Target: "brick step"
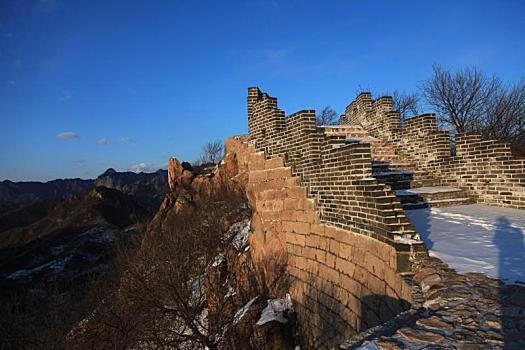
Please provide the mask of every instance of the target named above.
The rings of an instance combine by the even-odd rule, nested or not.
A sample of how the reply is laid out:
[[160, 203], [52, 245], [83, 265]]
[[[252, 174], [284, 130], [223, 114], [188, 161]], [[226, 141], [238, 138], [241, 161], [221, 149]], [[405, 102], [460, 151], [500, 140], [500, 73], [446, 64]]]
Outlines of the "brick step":
[[384, 162], [395, 163], [406, 162], [406, 159], [398, 155], [382, 155], [372, 154], [372, 160], [375, 162]]
[[372, 168], [373, 172], [395, 171], [402, 170], [416, 170], [416, 163], [412, 162], [379, 162], [373, 161], [372, 164]]
[[371, 144], [371, 148], [373, 149], [376, 147], [381, 147], [382, 142], [378, 139], [371, 136], [366, 136], [364, 137], [347, 137], [346, 139], [346, 143], [350, 144], [355, 143], [367, 143]]
[[401, 180], [393, 182], [387, 183], [389, 182], [380, 182], [387, 185], [389, 185], [392, 189], [393, 190], [400, 190], [407, 189], [405, 190], [423, 187], [432, 187], [437, 185], [435, 180], [422, 180], [424, 181], [418, 180], [411, 180], [407, 179], [409, 180]]
[[322, 129], [326, 132], [357, 132], [359, 131], [364, 132], [368, 134], [368, 132], [358, 125], [328, 125], [326, 126], [319, 126], [318, 129]]
[[416, 171], [412, 170], [398, 170], [376, 171], [375, 172], [373, 168], [372, 176], [382, 183], [391, 186], [393, 189], [410, 188], [410, 182], [415, 181]]
[[394, 231], [390, 232], [391, 236], [391, 240], [398, 241], [400, 237], [404, 239], [420, 239], [419, 236], [419, 232], [418, 234], [415, 230], [410, 229], [406, 230]]
[[376, 146], [372, 143], [371, 151], [373, 160], [379, 163], [410, 163], [407, 159], [397, 154], [393, 148], [384, 146]]
[[[408, 173], [410, 171], [391, 171], [389, 172], [377, 173], [373, 173], [372, 176], [377, 179], [381, 183], [390, 186], [394, 190], [409, 189], [413, 188], [426, 187], [431, 187], [436, 186], [436, 181], [432, 178], [421, 176], [415, 171], [412, 175]], [[389, 174], [391, 175], [384, 175]]]
[[369, 137], [369, 133], [362, 131], [350, 131], [346, 132], [325, 132], [325, 135], [333, 137], [338, 137], [346, 139], [354, 139], [364, 138], [362, 139]]
[[347, 144], [345, 143], [346, 137], [340, 137], [336, 136], [326, 135], [329, 136], [330, 140], [329, 140], [333, 148], [338, 148]]
[[434, 187], [423, 187], [408, 189], [396, 190], [395, 193], [400, 200], [402, 204], [411, 203], [415, 203], [423, 201], [442, 200], [449, 199], [464, 198], [468, 197], [464, 190], [457, 188], [445, 186], [436, 186]]
[[389, 146], [385, 146], [381, 143], [377, 142], [373, 142], [371, 147], [373, 152], [374, 153], [378, 155], [397, 155], [395, 150], [393, 147]]
[[412, 203], [406, 203], [402, 205], [404, 210], [409, 210], [426, 208], [433, 207], [442, 207], [462, 205], [472, 204], [476, 203], [474, 199], [466, 197], [462, 198], [446, 199], [440, 200], [436, 200], [424, 201]]

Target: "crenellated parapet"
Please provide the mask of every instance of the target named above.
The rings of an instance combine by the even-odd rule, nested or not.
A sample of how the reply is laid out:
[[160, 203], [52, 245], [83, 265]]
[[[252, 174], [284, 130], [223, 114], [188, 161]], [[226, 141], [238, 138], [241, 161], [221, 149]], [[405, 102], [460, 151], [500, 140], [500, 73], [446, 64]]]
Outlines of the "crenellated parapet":
[[356, 99], [346, 108], [344, 117], [340, 121], [341, 124], [360, 125], [372, 135], [386, 141], [392, 136], [399, 132], [401, 126], [399, 113], [392, 110], [393, 101], [391, 97], [386, 96], [373, 100], [370, 92], [365, 92], [358, 95]]
[[[304, 337], [304, 348], [331, 348], [356, 333], [384, 322], [410, 307], [413, 302], [411, 287], [404, 281], [404, 275], [410, 273], [412, 264], [419, 256], [426, 256], [426, 248], [405, 215], [399, 200], [392, 189], [374, 178], [372, 166], [372, 149], [384, 150], [360, 128], [348, 126], [317, 127], [315, 110], [303, 110], [288, 116], [277, 107], [277, 100], [255, 88], [249, 88], [248, 93], [249, 132], [248, 195], [253, 212], [250, 246], [256, 266], [267, 266], [269, 261], [286, 260], [286, 270], [291, 283], [290, 292], [297, 315], [299, 331]], [[267, 271], [267, 280], [272, 281], [271, 273]]]
[[[249, 128], [249, 139], [258, 151], [263, 151], [268, 159], [279, 157], [283, 158], [285, 165], [291, 167], [293, 175], [300, 177], [303, 185], [307, 187], [309, 197], [315, 199], [317, 212], [322, 222], [374, 238], [392, 244], [396, 244], [407, 239], [419, 239], [417, 234], [405, 216], [398, 200], [392, 190], [372, 178], [371, 147], [367, 142], [348, 142], [347, 137], [341, 138], [325, 133], [324, 128], [316, 126], [315, 110], [303, 110], [286, 117], [283, 111], [277, 109], [277, 100], [255, 88], [250, 88], [248, 94]], [[378, 103], [369, 105], [371, 111], [379, 114], [391, 107], [391, 100], [386, 99]], [[364, 105], [369, 99], [369, 95], [361, 95], [361, 101]]]
[[[410, 203], [411, 190], [440, 185], [454, 186], [451, 192], [436, 192], [420, 199], [444, 203], [472, 203], [471, 198], [464, 198], [465, 191], [482, 203], [523, 208], [525, 183], [524, 170], [525, 160], [513, 158], [507, 145], [494, 141], [482, 141], [479, 135], [457, 135], [453, 156], [448, 132], [438, 130], [435, 114], [424, 114], [401, 122], [400, 114], [392, 110], [392, 99], [385, 96], [374, 101], [369, 93], [360, 94], [348, 107], [338, 126], [316, 126], [315, 110], [303, 110], [287, 116], [278, 107], [277, 99], [255, 88], [248, 88], [248, 114], [249, 136], [241, 142], [235, 141], [237, 160], [247, 168], [247, 193], [253, 212], [250, 241], [251, 255], [255, 265], [263, 269], [267, 284], [272, 285], [276, 280], [274, 264], [285, 261], [285, 272], [290, 281], [289, 292], [294, 304], [303, 348], [332, 348], [357, 333], [385, 322], [408, 308], [420, 309], [420, 294], [412, 283], [417, 280], [433, 281], [436, 276], [418, 268], [428, 255], [425, 246], [405, 215], [404, 208], [417, 208], [422, 202]], [[418, 271], [413, 280], [408, 276]]]
[[392, 110], [392, 98], [384, 97], [373, 100], [368, 93], [362, 93], [347, 108], [344, 115], [340, 120], [341, 125], [360, 125], [374, 136], [379, 138], [389, 145], [395, 148], [398, 154], [416, 163], [418, 168], [432, 174], [440, 185], [454, 186], [463, 189], [480, 203], [514, 208], [525, 209], [525, 173], [524, 160], [512, 156], [510, 146], [502, 142], [494, 140], [482, 140], [480, 135], [470, 134], [456, 135], [454, 144], [448, 131], [439, 130], [435, 114], [423, 114], [401, 121], [399, 114]]

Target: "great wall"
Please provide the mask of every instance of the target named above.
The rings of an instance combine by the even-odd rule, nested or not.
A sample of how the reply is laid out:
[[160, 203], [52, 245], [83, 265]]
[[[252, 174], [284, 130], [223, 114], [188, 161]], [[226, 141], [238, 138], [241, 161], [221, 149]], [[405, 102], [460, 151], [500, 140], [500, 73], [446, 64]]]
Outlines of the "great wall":
[[457, 135], [455, 155], [451, 150], [449, 133], [438, 130], [435, 116], [427, 113], [402, 122], [398, 113], [392, 110], [392, 99], [386, 96], [373, 101], [369, 93], [360, 94], [348, 107], [338, 126], [317, 126], [314, 110], [303, 110], [288, 116], [277, 107], [277, 100], [256, 88], [248, 88], [248, 136], [237, 136], [226, 140], [226, 152], [235, 155], [239, 167], [247, 178], [247, 195], [253, 211], [250, 245], [254, 262], [262, 264], [269, 258], [286, 261], [286, 270], [291, 280], [290, 292], [297, 315], [299, 330], [306, 348], [356, 348], [367, 343], [373, 349], [444, 349], [525, 348], [525, 287], [506, 286], [495, 280], [478, 273], [460, 275], [438, 259], [429, 257], [427, 248], [405, 214], [405, 210], [424, 207], [480, 203], [525, 210], [525, 159], [512, 158], [509, 146], [496, 141], [481, 141], [478, 135]]

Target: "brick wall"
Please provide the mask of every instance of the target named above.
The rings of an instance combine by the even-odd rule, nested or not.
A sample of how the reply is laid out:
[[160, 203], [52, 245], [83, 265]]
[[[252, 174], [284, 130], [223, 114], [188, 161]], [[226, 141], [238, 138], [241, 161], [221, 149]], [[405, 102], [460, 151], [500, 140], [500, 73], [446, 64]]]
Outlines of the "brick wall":
[[514, 208], [525, 209], [525, 159], [519, 159], [512, 156], [510, 146], [504, 143], [492, 140], [488, 141], [482, 141], [479, 135], [469, 134], [456, 135], [456, 155], [452, 156], [448, 132], [438, 130], [435, 115], [427, 114], [417, 116], [405, 121], [402, 128], [399, 114], [392, 110], [392, 99], [388, 97], [383, 97], [373, 101], [369, 93], [362, 93], [347, 107], [345, 114], [340, 120], [341, 124], [361, 125], [374, 136], [379, 138], [396, 148], [400, 155], [416, 162], [419, 168], [433, 174], [440, 184], [455, 186], [464, 189], [480, 203]]
[[398, 252], [394, 246], [369, 237], [322, 223], [315, 209], [315, 201], [307, 196], [307, 189], [301, 185], [300, 177], [292, 175], [291, 167], [286, 167], [281, 157], [266, 159], [264, 152], [257, 152], [253, 145], [240, 138], [226, 140], [226, 152], [236, 152], [236, 159], [242, 168], [247, 167], [248, 178], [247, 193], [253, 210], [252, 231], [249, 242], [254, 263], [265, 268], [266, 281], [274, 281], [272, 262], [286, 261], [286, 271], [291, 280], [290, 293], [294, 302], [302, 341], [305, 348], [327, 348], [338, 344], [358, 332], [387, 320], [400, 312], [409, 308], [412, 301], [411, 290], [398, 271]]
[[346, 144], [344, 140], [324, 133], [323, 128], [316, 127], [315, 112], [311, 110], [303, 110], [286, 117], [283, 111], [277, 109], [277, 99], [260, 92], [258, 88], [248, 88], [249, 138], [257, 151], [263, 151], [267, 159], [282, 157], [285, 165], [291, 167], [293, 176], [300, 176], [302, 185], [306, 187], [308, 197], [315, 200], [317, 212], [322, 222], [383, 241], [393, 245], [404, 245], [407, 239], [418, 239], [418, 235], [404, 214], [399, 201], [390, 188], [378, 183], [372, 176], [370, 143], [356, 143]]
[[[291, 279], [291, 293], [298, 316], [298, 323], [307, 348], [324, 348], [334, 345], [356, 333], [385, 321], [409, 307], [412, 302], [411, 288], [403, 280], [403, 273], [410, 271], [410, 261], [420, 254], [426, 254], [426, 249], [406, 217], [398, 200], [390, 188], [372, 179], [370, 144], [362, 143], [346, 144], [343, 139], [327, 134], [315, 124], [315, 112], [310, 110], [301, 111], [287, 117], [277, 106], [277, 100], [255, 88], [248, 90], [249, 136], [244, 154], [236, 157], [249, 167], [247, 193], [253, 210], [251, 244], [253, 260], [261, 266], [271, 266], [268, 261], [286, 261], [286, 270]], [[272, 268], [265, 268], [266, 278], [271, 281]]]

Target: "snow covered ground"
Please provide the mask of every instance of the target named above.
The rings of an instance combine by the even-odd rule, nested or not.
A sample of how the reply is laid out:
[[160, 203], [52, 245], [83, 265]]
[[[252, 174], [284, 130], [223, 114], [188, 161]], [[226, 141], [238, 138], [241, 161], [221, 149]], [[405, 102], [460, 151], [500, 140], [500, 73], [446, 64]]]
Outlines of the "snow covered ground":
[[481, 272], [491, 277], [498, 278], [510, 284], [518, 283], [525, 284], [525, 210], [509, 209], [475, 204], [440, 208], [409, 210], [405, 212], [408, 217], [426, 243], [431, 255], [437, 256], [461, 273], [472, 272]]

